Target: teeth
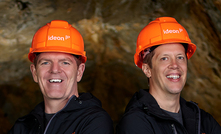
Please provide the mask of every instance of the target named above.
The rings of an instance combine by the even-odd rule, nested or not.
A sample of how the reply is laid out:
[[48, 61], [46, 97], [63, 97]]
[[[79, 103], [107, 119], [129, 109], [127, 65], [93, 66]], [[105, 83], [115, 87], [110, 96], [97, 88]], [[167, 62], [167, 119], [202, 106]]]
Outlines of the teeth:
[[167, 78], [177, 79], [181, 76], [177, 75], [171, 75], [167, 76]]
[[52, 79], [48, 81], [52, 82], [50, 83], [59, 83], [63, 81], [59, 79]]

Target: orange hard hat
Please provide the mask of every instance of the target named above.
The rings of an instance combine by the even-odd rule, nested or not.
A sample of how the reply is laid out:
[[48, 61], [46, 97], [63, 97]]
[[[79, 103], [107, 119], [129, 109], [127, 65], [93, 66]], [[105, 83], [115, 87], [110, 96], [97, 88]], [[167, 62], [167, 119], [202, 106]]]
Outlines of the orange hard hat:
[[48, 52], [59, 52], [68, 53], [81, 56], [81, 59], [84, 64], [86, 61], [86, 53], [84, 50], [84, 44], [83, 39], [80, 33], [66, 21], [60, 20], [54, 20], [52, 21], [39, 29], [35, 34], [32, 41], [32, 45], [29, 52], [28, 57], [31, 62], [33, 62], [34, 58], [36, 57], [35, 53]]
[[160, 17], [151, 22], [146, 26], [142, 29], [138, 36], [137, 41], [136, 52], [134, 56], [134, 61], [137, 66], [141, 68], [142, 68], [143, 59], [142, 58], [140, 55], [140, 53], [144, 50], [153, 46], [169, 43], [184, 43], [188, 44], [187, 54], [186, 52], [186, 54], [188, 59], [193, 55], [196, 49], [196, 45], [192, 43], [189, 37], [187, 32], [184, 27], [179, 24], [174, 18], [170, 17]]

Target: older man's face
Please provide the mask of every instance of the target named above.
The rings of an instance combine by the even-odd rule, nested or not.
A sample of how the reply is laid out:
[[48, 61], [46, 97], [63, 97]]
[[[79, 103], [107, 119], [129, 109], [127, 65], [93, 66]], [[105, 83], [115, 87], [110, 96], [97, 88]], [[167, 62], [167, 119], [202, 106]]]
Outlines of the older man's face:
[[73, 95], [79, 96], [78, 95], [77, 86], [77, 82], [79, 82], [80, 81], [84, 71], [85, 64], [83, 63], [78, 66], [80, 67], [77, 67], [76, 59], [73, 55], [64, 53], [57, 53], [45, 52], [47, 53], [42, 53], [39, 55], [36, 67], [32, 64], [31, 67], [32, 74], [34, 79], [34, 81], [38, 83], [45, 99], [68, 99]]

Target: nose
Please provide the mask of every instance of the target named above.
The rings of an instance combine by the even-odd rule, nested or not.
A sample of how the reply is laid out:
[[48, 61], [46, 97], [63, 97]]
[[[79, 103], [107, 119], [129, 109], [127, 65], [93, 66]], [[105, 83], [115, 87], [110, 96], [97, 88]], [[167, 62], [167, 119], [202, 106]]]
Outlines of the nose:
[[51, 63], [50, 73], [60, 73], [61, 71], [61, 69], [58, 63], [53, 63], [52, 65]]
[[170, 64], [169, 67], [171, 69], [178, 69], [179, 67], [176, 59], [172, 59]]

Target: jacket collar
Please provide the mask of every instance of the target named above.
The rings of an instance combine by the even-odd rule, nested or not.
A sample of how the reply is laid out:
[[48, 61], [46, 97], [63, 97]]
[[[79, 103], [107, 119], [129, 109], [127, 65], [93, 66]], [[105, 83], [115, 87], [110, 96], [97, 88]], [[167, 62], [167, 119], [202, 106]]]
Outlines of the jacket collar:
[[[135, 93], [128, 105], [126, 110], [128, 111], [130, 108], [135, 107], [139, 107], [147, 112], [147, 114], [151, 114], [150, 113], [160, 118], [169, 119], [171, 119], [159, 106], [157, 102], [153, 96], [149, 93], [149, 90], [141, 89], [140, 91]], [[188, 102], [184, 99], [181, 96], [180, 98], [180, 102], [182, 113], [183, 118], [183, 122], [184, 126], [189, 133], [196, 133], [200, 128], [200, 110], [196, 103], [192, 102]]]
[[[69, 100], [65, 106], [62, 110], [58, 111], [59, 112], [61, 111], [66, 112], [74, 110], [81, 109], [85, 108], [89, 106], [94, 106], [92, 105], [96, 106], [101, 107], [101, 103], [99, 99], [98, 99], [90, 93], [80, 93], [78, 99], [77, 97], [73, 95]], [[30, 113], [39, 119], [43, 119], [44, 115], [44, 102], [39, 103], [34, 109], [34, 110], [30, 111], [32, 112]]]

